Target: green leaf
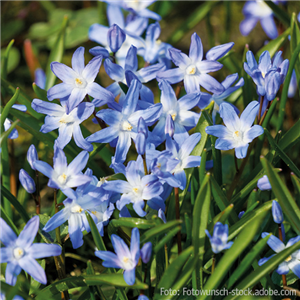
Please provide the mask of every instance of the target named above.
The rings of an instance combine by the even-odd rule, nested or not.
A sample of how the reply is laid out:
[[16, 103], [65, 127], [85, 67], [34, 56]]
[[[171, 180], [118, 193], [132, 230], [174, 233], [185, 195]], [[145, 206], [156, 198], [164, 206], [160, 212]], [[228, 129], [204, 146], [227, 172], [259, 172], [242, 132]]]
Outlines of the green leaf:
[[275, 171], [271, 164], [262, 156], [261, 162], [265, 170], [269, 180], [272, 187], [272, 190], [279, 202], [284, 213], [288, 219], [291, 225], [297, 234], [300, 235], [300, 210], [292, 197], [285, 184], [281, 180], [279, 176]]
[[[12, 71], [16, 69], [20, 61], [20, 53], [17, 47], [11, 47], [9, 55], [9, 58], [7, 62], [7, 74], [11, 73]], [[5, 54], [3, 51], [1, 54], [1, 58], [3, 59], [5, 55]]]
[[[246, 277], [242, 282], [235, 287], [236, 289], [241, 290], [246, 290], [247, 288], [251, 288], [257, 283], [267, 274], [274, 270], [281, 263], [286, 259], [293, 253], [298, 250], [299, 250], [300, 246], [300, 242], [298, 242], [293, 245], [292, 246], [285, 249], [279, 253], [278, 253], [273, 257]], [[233, 300], [238, 298], [238, 294], [233, 296], [229, 296], [224, 299], [226, 300]]]
[[272, 10], [275, 16], [283, 23], [287, 26], [291, 25], [290, 24], [290, 17], [286, 11], [278, 6], [278, 5], [271, 1], [264, 1]]
[[14, 43], [14, 40], [11, 40], [6, 49], [4, 53], [3, 59], [1, 56], [2, 60], [1, 77], [4, 79], [6, 79], [7, 73], [8, 60], [10, 52], [11, 49]]
[[[286, 275], [287, 285], [288, 286], [289, 286], [293, 284], [300, 279], [291, 271]], [[276, 271], [274, 272], [273, 272], [271, 277], [273, 282], [277, 285], [282, 287], [283, 285], [282, 279], [282, 275], [279, 275]]]
[[217, 215], [213, 218], [212, 222], [210, 222], [207, 228], [207, 229], [211, 234], [213, 231], [214, 225], [218, 222], [220, 222], [224, 224], [232, 213], [234, 212], [233, 210], [234, 206], [235, 205], [231, 204], [230, 205]]
[[271, 209], [272, 205], [272, 201], [265, 202], [262, 206], [257, 209], [250, 212], [229, 228], [229, 233], [228, 240], [231, 240], [241, 232], [241, 230], [250, 224], [252, 224], [255, 220], [260, 218], [261, 215], [266, 215], [267, 212]]
[[299, 43], [294, 51], [289, 64], [289, 68], [284, 82], [281, 96], [280, 103], [278, 119], [277, 128], [277, 132], [282, 129], [285, 114], [285, 110], [288, 94], [289, 84], [292, 76], [293, 70], [296, 64], [296, 63], [298, 59], [298, 64], [300, 63], [299, 59], [300, 47], [300, 43]]
[[265, 133], [268, 139], [271, 146], [276, 152], [279, 156], [286, 164], [290, 169], [293, 172], [299, 177], [300, 177], [300, 171], [297, 167], [293, 162], [280, 147], [276, 143], [266, 128], [264, 129]]
[[148, 230], [141, 236], [140, 241], [142, 244], [157, 236], [165, 233], [176, 226], [180, 225], [182, 222], [182, 220], [172, 220], [174, 221], [170, 221], [165, 224], [160, 225]]
[[[214, 272], [209, 278], [204, 286], [204, 290], [208, 291], [220, 288], [220, 284], [225, 276], [229, 271], [231, 267], [236, 260], [243, 252], [252, 241], [257, 232], [260, 228], [262, 222], [265, 217], [267, 212], [266, 211], [258, 217], [245, 227], [234, 242], [230, 249], [226, 250], [225, 254], [224, 254], [219, 262], [218, 262]], [[202, 300], [210, 297], [206, 295], [203, 295], [197, 298]]]
[[36, 94], [39, 100], [40, 99], [46, 101], [48, 101], [47, 95], [47, 91], [43, 89], [38, 86], [37, 86], [35, 82], [33, 82], [32, 86], [34, 91]]
[[294, 125], [293, 127], [289, 129], [287, 133], [285, 133], [283, 137], [280, 140], [278, 144], [279, 146], [282, 150], [286, 150], [288, 149], [300, 141], [300, 118]]
[[210, 179], [210, 173], [207, 173], [199, 191], [196, 198], [193, 213], [192, 237], [192, 241], [195, 251], [194, 256], [197, 257], [199, 253], [199, 259], [197, 269], [201, 271], [196, 274], [196, 280], [197, 288], [202, 287], [202, 272], [203, 258], [205, 251], [205, 236], [206, 238], [205, 230], [207, 227], [208, 220], [210, 207], [211, 194]]
[[59, 33], [56, 40], [55, 44], [54, 44], [49, 57], [47, 65], [46, 74], [46, 84], [45, 89], [47, 90], [54, 85], [56, 79], [56, 75], [52, 72], [51, 67], [51, 62], [61, 62], [62, 56], [63, 58], [65, 39], [65, 35], [66, 29], [68, 22], [68, 18], [69, 17], [65, 16], [62, 23], [60, 32]]
[[147, 229], [152, 228], [156, 225], [154, 221], [137, 218], [121, 218], [117, 219], [114, 219], [109, 222], [115, 227], [119, 227], [122, 226], [131, 228], [135, 228], [136, 227], [140, 229]]
[[[248, 76], [243, 66], [241, 73], [242, 76], [244, 80], [244, 84], [242, 88], [243, 94], [243, 102], [245, 108], [252, 100], [253, 102], [253, 84], [252, 79], [249, 74]], [[243, 56], [243, 63], [246, 62], [246, 54], [249, 50], [249, 46], [246, 44], [244, 49]]]
[[167, 42], [168, 43], [172, 45], [174, 45], [183, 38], [185, 34], [198, 24], [201, 20], [205, 18], [205, 17], [211, 10], [219, 1], [207, 1], [209, 2], [205, 2], [198, 7], [200, 8], [197, 9], [176, 28], [175, 32], [171, 34], [171, 36]]
[[242, 277], [249, 268], [254, 261], [257, 256], [261, 253], [267, 244], [267, 242], [271, 234], [269, 234], [269, 235], [259, 241], [247, 254], [239, 264], [237, 268], [230, 277], [228, 283], [228, 289], [230, 289], [235, 283], [238, 280]]
[[90, 226], [92, 235], [97, 248], [102, 251], [106, 251], [106, 248], [102, 238], [94, 221], [88, 212], [86, 210], [85, 214], [87, 218], [89, 225]]
[[189, 257], [193, 254], [194, 250], [194, 249], [191, 245], [190, 247], [186, 249], [176, 258], [174, 260], [169, 266], [164, 273], [157, 287], [157, 291], [160, 291], [161, 288], [167, 289], [172, 288], [173, 285], [177, 278], [179, 277], [183, 267], [187, 261]]
[[257, 60], [264, 51], [269, 51], [271, 57], [273, 57], [275, 53], [279, 50], [288, 38], [289, 34], [290, 35], [291, 30], [289, 27], [288, 29], [275, 39], [270, 41], [268, 44], [263, 47], [257, 52], [256, 56]]
[[16, 88], [14, 95], [12, 97], [4, 107], [1, 112], [0, 121], [2, 133], [4, 127], [3, 127], [5, 120], [7, 117], [12, 106], [14, 105], [18, 98], [20, 93], [20, 89], [18, 88]]
[[[26, 280], [24, 276], [19, 275], [18, 278], [18, 280], [15, 286], [8, 285], [5, 281], [1, 280], [1, 292], [3, 292], [7, 297], [8, 295], [13, 297], [13, 296], [17, 295], [21, 296], [25, 300], [32, 300], [32, 298], [28, 295], [22, 291], [20, 289], [20, 282], [24, 285]], [[5, 299], [9, 299], [8, 297]]]
[[1, 191], [3, 196], [13, 205], [16, 210], [20, 215], [26, 224], [30, 219], [25, 209], [24, 208], [15, 197], [11, 194], [9, 190], [7, 190], [2, 184], [1, 187]]
[[156, 245], [153, 250], [154, 253], [156, 253], [166, 245], [175, 235], [176, 234], [181, 230], [181, 226], [177, 226], [168, 233], [161, 239], [159, 241]]
[[[291, 54], [292, 56], [295, 50], [296, 50], [297, 46], [300, 42], [300, 32], [297, 20], [297, 17], [295, 11], [292, 15], [291, 22], [291, 32], [290, 37], [291, 35], [290, 42], [290, 48]], [[300, 65], [299, 67], [300, 59], [300, 55], [298, 55], [298, 64], [295, 64], [295, 70], [297, 79], [298, 87], [300, 84]]]
[[295, 197], [297, 201], [298, 207], [300, 204], [300, 182], [299, 178], [297, 178], [295, 174], [291, 173], [291, 177], [293, 184], [295, 192]]
[[[98, 285], [109, 285], [117, 287], [130, 287], [126, 283], [122, 275], [124, 274], [116, 273], [114, 274], [87, 275], [86, 275], [67, 278], [57, 281], [48, 286], [39, 292], [35, 298], [37, 300], [54, 299], [52, 298], [64, 291], [77, 287], [84, 287]], [[131, 289], [147, 289], [148, 287], [146, 284], [142, 283], [137, 279], [134, 285], [130, 286]]]

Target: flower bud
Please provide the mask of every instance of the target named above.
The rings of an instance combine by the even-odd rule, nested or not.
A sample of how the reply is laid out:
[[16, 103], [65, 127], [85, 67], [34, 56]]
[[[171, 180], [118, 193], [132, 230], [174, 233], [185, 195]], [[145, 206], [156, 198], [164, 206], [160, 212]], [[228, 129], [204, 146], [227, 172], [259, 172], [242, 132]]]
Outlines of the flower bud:
[[145, 153], [146, 147], [146, 138], [144, 134], [140, 132], [140, 133], [137, 134], [135, 143], [137, 152], [139, 155], [143, 155]]
[[281, 207], [277, 201], [275, 200], [273, 200], [272, 203], [272, 213], [273, 219], [275, 223], [280, 224], [283, 222], [283, 213]]
[[23, 187], [27, 192], [31, 194], [35, 192], [36, 190], [35, 182], [34, 181], [24, 169], [21, 169], [19, 173], [19, 179]]
[[144, 263], [148, 263], [151, 257], [152, 249], [152, 243], [150, 242], [146, 242], [148, 243], [145, 243], [140, 252], [141, 254], [141, 258]]
[[268, 179], [267, 175], [264, 175], [263, 177], [258, 180], [257, 185], [258, 188], [263, 191], [266, 190], [271, 190], [272, 188]]
[[170, 134], [168, 135], [172, 138], [174, 135], [175, 129], [175, 125], [171, 115], [168, 115], [166, 119], [165, 128], [165, 134]]
[[240, 220], [245, 213], [245, 211], [241, 211], [238, 215], [238, 217]]
[[37, 170], [34, 167], [34, 163], [37, 159], [38, 161], [38, 156], [35, 146], [32, 144], [29, 148], [27, 152], [27, 158], [28, 162], [33, 170]]
[[117, 52], [120, 48], [124, 42], [126, 38], [126, 34], [124, 32], [118, 25], [114, 24], [109, 29], [107, 35], [107, 41], [110, 48], [113, 53]]
[[162, 220], [165, 224], [167, 221], [164, 213], [162, 209], [160, 208], [158, 212], [158, 216], [161, 220], [162, 218]]

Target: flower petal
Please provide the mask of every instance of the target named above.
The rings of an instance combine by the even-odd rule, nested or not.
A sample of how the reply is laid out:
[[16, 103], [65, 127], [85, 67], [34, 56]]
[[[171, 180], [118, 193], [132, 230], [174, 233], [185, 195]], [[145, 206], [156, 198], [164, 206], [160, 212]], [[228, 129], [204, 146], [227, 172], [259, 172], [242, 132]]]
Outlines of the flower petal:
[[134, 268], [130, 270], [125, 270], [123, 275], [124, 277], [125, 282], [129, 285], [133, 285], [135, 282], [135, 268]]
[[32, 244], [34, 240], [38, 230], [39, 226], [39, 217], [37, 216], [35, 216], [29, 220], [20, 234], [16, 241], [16, 244], [22, 248], [26, 249], [27, 248]]
[[191, 38], [191, 42], [189, 52], [189, 56], [191, 59], [193, 63], [195, 63], [202, 60], [203, 56], [203, 48], [201, 40], [197, 34], [196, 32], [192, 34]]
[[93, 146], [88, 142], [84, 138], [83, 136], [79, 125], [74, 125], [73, 128], [73, 135], [76, 145], [81, 148], [87, 151], [91, 151], [93, 150]]
[[72, 66], [73, 70], [79, 74], [81, 74], [83, 70], [85, 65], [84, 60], [84, 51], [85, 51], [84, 47], [80, 47], [78, 48], [77, 48], [72, 57]]
[[95, 255], [101, 259], [103, 260], [102, 266], [109, 268], [122, 268], [122, 265], [119, 260], [117, 255], [109, 251], [102, 251], [98, 250], [100, 251], [95, 251]]
[[238, 117], [236, 112], [233, 107], [229, 104], [225, 102], [220, 105], [220, 115], [223, 120], [223, 121], [226, 126], [231, 132], [235, 132], [235, 131], [240, 129], [240, 120]]
[[168, 83], [173, 84], [177, 83], [184, 79], [184, 72], [182, 69], [178, 68], [174, 68], [174, 69], [167, 70], [165, 71], [161, 71], [157, 73], [157, 80], [159, 81], [166, 80]]
[[18, 262], [21, 268], [23, 269], [37, 281], [43, 284], [47, 284], [47, 280], [46, 275], [44, 270], [39, 263], [30, 256], [29, 255], [21, 258]]
[[17, 236], [15, 233], [5, 221], [1, 218], [0, 219], [0, 228], [1, 226], [0, 235], [0, 241], [6, 246], [13, 245], [15, 242], [17, 238]]
[[41, 258], [54, 256], [58, 256], [61, 254], [62, 250], [60, 246], [55, 244], [36, 243], [34, 244], [33, 244], [27, 252], [34, 258], [36, 259]]
[[74, 87], [72, 84], [66, 83], [63, 82], [52, 87], [47, 91], [47, 99], [51, 101], [55, 99], [60, 99], [69, 96], [74, 88]]
[[69, 165], [68, 168], [67, 175], [73, 175], [77, 174], [82, 171], [85, 167], [88, 161], [89, 157], [89, 155], [87, 151], [82, 151], [77, 155]]
[[206, 57], [207, 60], [211, 60], [215, 61], [221, 58], [222, 57], [233, 47], [234, 43], [233, 42], [229, 42], [231, 43], [228, 43], [216, 46], [212, 48], [207, 52]]
[[64, 208], [51, 217], [46, 224], [43, 229], [43, 231], [48, 232], [53, 230], [61, 225], [66, 221], [67, 221], [70, 216], [71, 213], [70, 213], [69, 209]]
[[65, 83], [74, 85], [73, 84], [75, 83], [75, 80], [78, 75], [74, 70], [67, 66], [61, 63], [57, 62], [52, 62], [50, 66], [53, 73], [61, 80]]
[[270, 39], [274, 39], [278, 36], [278, 32], [277, 27], [275, 23], [274, 19], [272, 15], [265, 17], [261, 19], [260, 20], [261, 25], [263, 29], [267, 35]]
[[101, 65], [102, 59], [102, 57], [100, 56], [96, 56], [87, 64], [82, 72], [82, 75], [88, 83], [92, 83], [95, 79], [99, 71]]
[[83, 235], [81, 229], [82, 225], [81, 216], [77, 214], [71, 214], [71, 216], [69, 219], [68, 223], [69, 227], [69, 231], [70, 239], [72, 243], [73, 248], [76, 249], [83, 245]]
[[207, 74], [200, 74], [199, 77], [199, 81], [200, 85], [204, 87], [207, 90], [213, 93], [220, 94], [224, 92], [224, 87], [215, 79], [209, 75]]

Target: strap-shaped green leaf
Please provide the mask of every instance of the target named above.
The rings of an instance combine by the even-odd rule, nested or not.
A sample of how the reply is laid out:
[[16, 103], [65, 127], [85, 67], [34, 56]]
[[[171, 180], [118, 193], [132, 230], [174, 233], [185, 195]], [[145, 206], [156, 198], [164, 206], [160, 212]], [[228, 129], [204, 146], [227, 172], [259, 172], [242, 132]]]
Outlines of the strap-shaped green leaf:
[[147, 220], [139, 218], [121, 218], [117, 219], [114, 219], [109, 222], [115, 227], [123, 226], [125, 227], [134, 228], [136, 227], [140, 229], [148, 229], [152, 228], [156, 225], [154, 221], [150, 220]]
[[272, 187], [272, 191], [273, 191], [284, 213], [288, 219], [291, 225], [295, 231], [299, 236], [300, 232], [300, 210], [295, 201], [292, 197], [289, 191], [276, 172], [272, 166], [266, 159], [267, 158], [262, 157], [261, 160], [263, 166], [265, 170], [269, 180]]
[[[236, 289], [241, 290], [245, 290], [252, 287], [257, 283], [267, 274], [274, 270], [274, 269], [278, 267], [279, 264], [289, 257], [289, 256], [300, 248], [300, 242], [296, 242], [293, 246], [289, 247], [277, 254], [261, 266], [259, 267], [249, 275], [239, 284], [235, 287]], [[224, 299], [226, 300], [233, 300], [239, 298], [238, 294], [233, 296], [229, 296]]]

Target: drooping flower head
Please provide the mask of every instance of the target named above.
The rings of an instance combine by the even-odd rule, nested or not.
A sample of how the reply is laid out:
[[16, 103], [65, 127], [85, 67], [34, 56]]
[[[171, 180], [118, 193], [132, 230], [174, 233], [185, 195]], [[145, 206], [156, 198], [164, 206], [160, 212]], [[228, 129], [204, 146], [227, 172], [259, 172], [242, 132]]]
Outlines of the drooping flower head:
[[229, 249], [232, 246], [233, 242], [227, 242], [228, 238], [228, 226], [227, 224], [223, 225], [222, 223], [218, 222], [214, 225], [213, 236], [211, 236], [208, 230], [205, 230], [206, 234], [207, 235], [209, 239], [211, 244], [212, 250], [214, 253], [218, 253], [225, 249]]

